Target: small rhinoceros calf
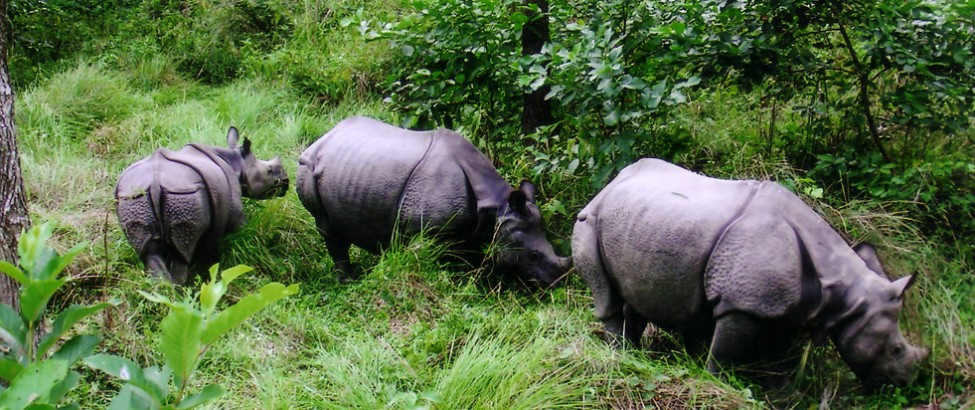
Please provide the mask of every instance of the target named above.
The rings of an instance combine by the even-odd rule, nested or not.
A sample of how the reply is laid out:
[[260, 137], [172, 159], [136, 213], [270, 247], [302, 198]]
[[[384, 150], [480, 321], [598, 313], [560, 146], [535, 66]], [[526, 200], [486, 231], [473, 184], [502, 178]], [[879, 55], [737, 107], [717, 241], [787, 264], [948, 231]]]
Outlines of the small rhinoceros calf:
[[145, 265], [154, 275], [178, 284], [185, 284], [190, 265], [202, 267], [201, 272], [220, 259], [218, 245], [222, 236], [244, 225], [241, 196], [257, 199], [263, 199], [285, 195], [288, 187], [288, 177], [278, 157], [268, 161], [258, 160], [251, 151], [249, 140], [245, 138], [242, 147], [238, 147], [239, 132], [231, 126], [227, 135], [228, 149], [191, 143], [178, 151], [159, 149], [149, 156], [131, 165], [121, 174], [115, 190], [118, 218], [129, 243], [135, 248]]
[[872, 248], [851, 249], [841, 236], [798, 197], [774, 182], [720, 180], [702, 176], [661, 160], [644, 159], [625, 168], [578, 215], [572, 239], [572, 254], [577, 270], [592, 290], [596, 314], [608, 331], [637, 343], [649, 320], [659, 327], [687, 335], [711, 335], [708, 368], [714, 373], [722, 366], [770, 363], [783, 357], [802, 334], [810, 333], [820, 341], [829, 336], [847, 364], [867, 386], [888, 382], [902, 386], [913, 380], [919, 363], [927, 357], [928, 350], [909, 345], [897, 325], [904, 293], [914, 280], [913, 275], [891, 282], [884, 277]]
[[557, 257], [545, 236], [540, 212], [534, 201], [534, 185], [524, 180], [518, 189], [512, 189], [501, 177], [487, 158], [468, 141], [455, 132], [445, 129], [430, 131], [409, 131], [365, 117], [353, 117], [343, 121], [308, 147], [301, 155], [297, 175], [297, 193], [303, 205], [313, 216], [342, 282], [353, 280], [357, 276], [349, 261], [349, 250], [351, 243], [373, 253], [388, 246], [395, 232], [412, 233], [427, 229], [472, 249], [495, 240], [500, 250], [495, 255], [498, 267], [511, 270], [523, 278], [549, 287], [567, 272], [570, 266], [568, 258]]

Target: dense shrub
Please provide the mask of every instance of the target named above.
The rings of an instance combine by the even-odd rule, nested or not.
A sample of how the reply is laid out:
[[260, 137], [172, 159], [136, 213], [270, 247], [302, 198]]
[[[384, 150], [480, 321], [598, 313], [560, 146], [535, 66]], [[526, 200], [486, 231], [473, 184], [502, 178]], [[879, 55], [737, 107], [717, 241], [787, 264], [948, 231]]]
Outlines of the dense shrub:
[[8, 14], [10, 29], [11, 42], [13, 51], [10, 62], [11, 78], [15, 84], [25, 84], [32, 81], [43, 72], [52, 68], [56, 62], [70, 58], [83, 51], [98, 52], [104, 48], [104, 42], [94, 40], [106, 38], [116, 33], [120, 21], [133, 15], [136, 5], [143, 0], [108, 0], [93, 2], [84, 2], [73, 0], [10, 0]]
[[[191, 77], [210, 83], [219, 83], [235, 78], [241, 70], [241, 62], [248, 55], [266, 53], [286, 40], [292, 28], [287, 9], [278, 2], [265, 0], [169, 1], [157, 0], [144, 0], [139, 8], [139, 18], [130, 20], [126, 29], [131, 35], [142, 40], [132, 45], [137, 48], [145, 48], [168, 55], [175, 59], [179, 68]], [[128, 52], [138, 52], [144, 50], [131, 50]]]
[[824, 181], [844, 181], [849, 194], [855, 198], [870, 198], [875, 200], [892, 202], [893, 210], [905, 211], [925, 232], [960, 241], [970, 243], [975, 236], [975, 164], [971, 156], [954, 155], [903, 164], [885, 162], [878, 153], [862, 155], [850, 150], [838, 155], [820, 155], [818, 164], [811, 171], [811, 176]]
[[[659, 24], [678, 18], [676, 13], [661, 15], [623, 0], [551, 5], [553, 18], [550, 42], [536, 55], [522, 57], [521, 40], [522, 29], [539, 7], [512, 0], [435, 2], [422, 0], [412, 2], [415, 13], [395, 22], [379, 22], [366, 19], [349, 19], [366, 38], [387, 40], [396, 51], [386, 86], [389, 101], [404, 115], [404, 125], [421, 128], [463, 125], [477, 138], [490, 138], [489, 147], [505, 157], [520, 156], [528, 144], [536, 172], [589, 172], [597, 184], [605, 181], [609, 175], [650, 150], [655, 122], [667, 113], [663, 108], [688, 101], [683, 90], [698, 83], [698, 77], [686, 78], [677, 70], [666, 68], [681, 49], [672, 47], [659, 51], [666, 34], [659, 31]], [[517, 120], [522, 112], [522, 95], [546, 87], [549, 91], [545, 97], [554, 102], [556, 125], [523, 140]]]
[[362, 18], [362, 12], [344, 21], [346, 25], [356, 23], [360, 33], [369, 39], [386, 39], [398, 53], [390, 67], [386, 86], [390, 100], [404, 115], [403, 125], [422, 128], [444, 125], [451, 128], [478, 114], [484, 121], [484, 126], [491, 130], [517, 124], [510, 124], [521, 113], [514, 102], [520, 99], [522, 90], [514, 81], [520, 73], [520, 30], [528, 18], [518, 10], [519, 0], [466, 1], [460, 0], [420, 0], [410, 3], [416, 13], [403, 17], [399, 22], [380, 22]]

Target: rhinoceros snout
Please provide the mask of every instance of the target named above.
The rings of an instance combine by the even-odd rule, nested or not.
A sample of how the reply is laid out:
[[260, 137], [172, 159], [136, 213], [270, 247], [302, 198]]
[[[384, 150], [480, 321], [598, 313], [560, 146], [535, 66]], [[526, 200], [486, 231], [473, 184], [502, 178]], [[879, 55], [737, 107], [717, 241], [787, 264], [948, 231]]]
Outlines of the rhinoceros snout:
[[278, 185], [279, 187], [277, 193], [276, 191], [276, 196], [280, 197], [286, 195], [287, 192], [290, 186], [290, 183], [289, 178], [286, 177], [279, 180]]
[[905, 386], [910, 384], [915, 380], [922, 365], [928, 359], [930, 352], [929, 348], [911, 346], [909, 349], [909, 354], [905, 356], [905, 360], [901, 361], [899, 365], [895, 365], [884, 370], [878, 374], [874, 383], [866, 383], [870, 387], [879, 387], [884, 381], [897, 386]]
[[930, 353], [930, 349], [926, 348], [922, 348], [919, 357], [918, 361], [921, 362], [926, 362], [929, 357]]
[[552, 265], [554, 268], [544, 278], [539, 276], [538, 281], [542, 288], [552, 288], [562, 284], [564, 279], [567, 275], [572, 265], [570, 257], [560, 257], [556, 256], [553, 264]]
[[563, 274], [567, 272], [571, 267], [572, 265], [572, 261], [571, 257], [562, 257], [559, 262], [559, 266], [562, 271]]

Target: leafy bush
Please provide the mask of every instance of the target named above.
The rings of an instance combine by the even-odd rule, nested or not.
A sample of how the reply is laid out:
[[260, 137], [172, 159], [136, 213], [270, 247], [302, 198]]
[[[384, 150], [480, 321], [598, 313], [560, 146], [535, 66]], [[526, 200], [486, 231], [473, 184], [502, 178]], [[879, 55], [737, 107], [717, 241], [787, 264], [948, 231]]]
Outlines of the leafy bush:
[[[211, 282], [204, 284], [196, 297], [175, 303], [164, 296], [140, 292], [146, 299], [169, 306], [170, 311], [161, 324], [161, 341], [160, 348], [166, 361], [162, 367], [154, 366], [143, 368], [130, 360], [109, 354], [101, 354], [88, 357], [83, 361], [86, 365], [121, 379], [126, 383], [112, 402], [110, 409], [186, 409], [193, 408], [218, 398], [225, 391], [218, 385], [214, 384], [203, 387], [199, 393], [188, 394], [191, 378], [205, 353], [216, 340], [244, 322], [252, 315], [280, 299], [297, 293], [298, 285], [285, 286], [279, 283], [271, 283], [264, 286], [255, 293], [245, 296], [235, 304], [221, 311], [216, 310], [217, 304], [226, 293], [231, 282], [253, 268], [241, 265], [222, 271], [220, 281], [216, 280], [218, 265], [214, 265], [210, 270]], [[170, 378], [176, 386], [176, 390], [170, 390]]]
[[880, 154], [858, 155], [850, 151], [839, 155], [820, 155], [818, 164], [811, 170], [810, 175], [821, 180], [830, 181], [846, 181], [851, 195], [898, 203], [898, 207], [907, 211], [927, 233], [971, 241], [975, 236], [975, 162], [970, 158], [956, 158], [948, 157], [914, 162], [907, 165], [885, 162]]
[[[512, 0], [436, 2], [423, 0], [411, 2], [415, 13], [395, 23], [371, 21], [360, 16], [344, 20], [345, 26], [355, 24], [365, 38], [387, 40], [396, 51], [387, 85], [388, 99], [403, 113], [405, 126], [423, 128], [465, 126], [479, 136], [492, 140], [482, 148], [501, 151], [498, 158], [523, 154], [526, 141], [537, 165], [536, 173], [567, 170], [569, 174], [585, 169], [595, 171], [594, 181], [600, 185], [612, 173], [646, 152], [654, 121], [666, 113], [664, 108], [688, 101], [684, 91], [701, 80], [662, 68], [684, 50], [662, 47], [667, 31], [658, 26], [677, 18], [678, 13], [660, 17], [644, 7], [634, 7], [626, 0], [586, 3], [581, 6], [560, 3], [552, 5], [554, 21], [551, 38], [540, 54], [523, 57], [520, 43], [522, 29], [539, 7]], [[545, 88], [551, 89], [545, 97], [555, 103], [557, 127], [544, 129], [527, 141], [520, 139], [520, 125], [511, 119], [520, 118], [523, 94]]]
[[0, 407], [13, 410], [28, 408], [54, 408], [79, 381], [81, 375], [70, 369], [76, 362], [92, 353], [100, 340], [99, 335], [76, 335], [56, 348], [60, 338], [87, 317], [113, 304], [108, 302], [87, 306], [73, 305], [57, 314], [50, 332], [40, 333], [45, 327], [44, 317], [49, 299], [70, 280], [58, 276], [86, 245], [80, 244], [60, 255], [46, 244], [54, 229], [49, 223], [32, 228], [22, 235], [18, 247], [20, 269], [7, 261], [0, 261], [0, 270], [21, 285], [19, 313], [6, 303], [0, 303], [0, 338], [4, 344], [0, 358], [0, 377], [7, 383], [7, 387], [0, 386]]
[[728, 78], [746, 86], [766, 84], [769, 101], [793, 102], [806, 116], [798, 137], [809, 137], [785, 146], [787, 156], [802, 167], [810, 167], [822, 151], [836, 151], [849, 144], [871, 147], [891, 163], [905, 157], [910, 160], [920, 158], [931, 140], [969, 127], [975, 93], [975, 61], [971, 45], [975, 39], [971, 16], [975, 13], [975, 5], [970, 2], [944, 2], [921, 0], [868, 2], [798, 0], [785, 2], [757, 2], [689, 1], [662, 5], [664, 9], [684, 11], [680, 30], [670, 44], [690, 44], [682, 59], [674, 62], [701, 76], [707, 86], [718, 86]]
[[[701, 82], [698, 76], [687, 77], [671, 67], [687, 52], [680, 43], [668, 40], [685, 30], [678, 13], [660, 13], [661, 9], [635, 6], [626, 0], [586, 3], [588, 13], [565, 5], [552, 8], [556, 21], [565, 22], [558, 34], [558, 39], [545, 46], [540, 54], [527, 59], [528, 72], [519, 79], [520, 83], [534, 90], [544, 86], [551, 87], [546, 97], [554, 101], [561, 129], [545, 130], [554, 134], [579, 136], [571, 143], [580, 145], [569, 150], [552, 149], [558, 153], [578, 151], [578, 158], [550, 162], [552, 154], [536, 150], [536, 160], [541, 159], [546, 166], [536, 171], [557, 172], [560, 163], [567, 163], [569, 174], [579, 169], [588, 171], [594, 184], [599, 187], [615, 172], [645, 155], [662, 155], [651, 147], [659, 145], [670, 145], [670, 141], [660, 141], [662, 134], [654, 132], [655, 126], [668, 116], [672, 107], [687, 102], [686, 90]], [[539, 135], [547, 143], [553, 142], [552, 138]]]
[[388, 84], [389, 99], [405, 115], [404, 126], [430, 128], [441, 124], [451, 128], [472, 110], [482, 111], [490, 129], [504, 127], [503, 122], [518, 117], [518, 107], [510, 102], [520, 99], [521, 89], [513, 81], [519, 74], [520, 30], [528, 18], [516, 8], [522, 3], [516, 0], [484, 0], [478, 1], [448, 0], [417, 0], [410, 3], [414, 12], [397, 22], [377, 22], [364, 18], [361, 11], [341, 23], [347, 26], [356, 23], [360, 33], [369, 40], [385, 39], [398, 53], [391, 65]]

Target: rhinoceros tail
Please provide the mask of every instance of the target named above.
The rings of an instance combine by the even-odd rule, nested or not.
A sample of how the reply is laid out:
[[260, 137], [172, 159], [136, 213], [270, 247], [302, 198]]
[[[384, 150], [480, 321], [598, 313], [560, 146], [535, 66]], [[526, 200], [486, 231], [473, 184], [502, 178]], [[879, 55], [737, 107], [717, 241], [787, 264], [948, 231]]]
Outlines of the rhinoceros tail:
[[155, 156], [143, 161], [138, 162], [124, 171], [120, 178], [115, 190], [116, 203], [116, 211], [121, 227], [132, 247], [139, 253], [140, 257], [144, 255], [151, 241], [160, 241], [165, 242], [165, 234], [162, 222], [161, 190], [156, 172], [153, 168]]

